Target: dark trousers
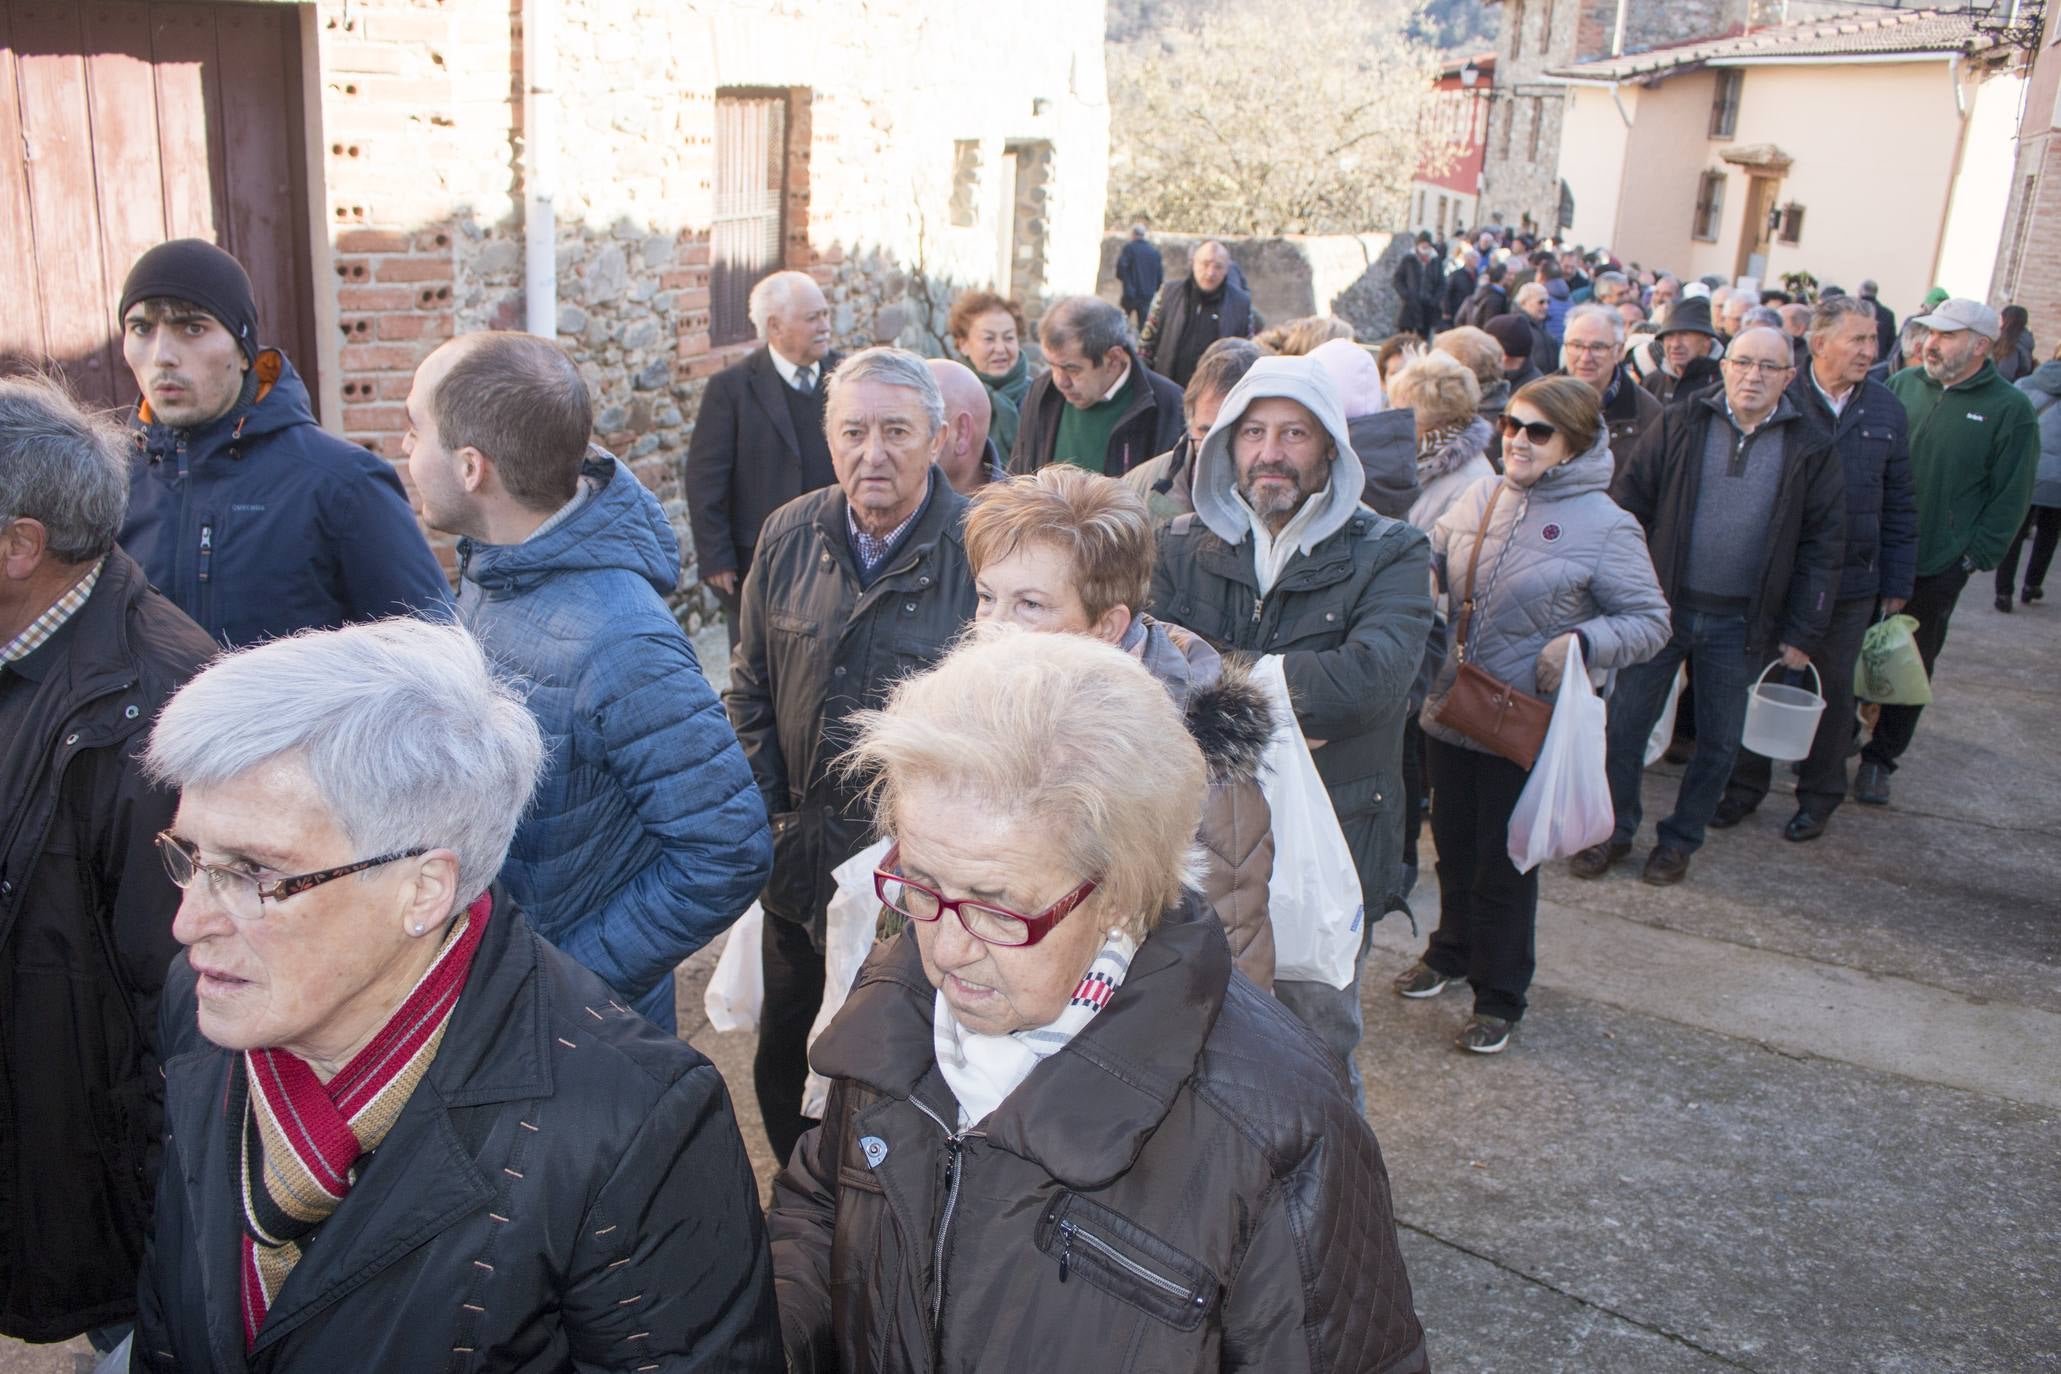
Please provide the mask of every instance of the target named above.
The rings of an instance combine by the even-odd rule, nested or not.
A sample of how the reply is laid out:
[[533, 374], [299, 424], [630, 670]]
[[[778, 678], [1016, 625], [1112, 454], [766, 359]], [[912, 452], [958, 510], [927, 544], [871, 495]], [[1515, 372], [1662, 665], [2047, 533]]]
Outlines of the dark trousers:
[[753, 1066], [754, 1086], [766, 1132], [777, 1162], [785, 1167], [799, 1138], [816, 1123], [800, 1113], [807, 1073], [807, 1036], [822, 1005], [825, 981], [825, 958], [814, 944], [808, 926], [768, 915], [763, 922], [762, 955], [764, 990], [758, 1042]]
[[[1936, 660], [1946, 639], [1950, 617], [1970, 574], [1957, 564], [1942, 573], [1917, 576], [1912, 597], [1902, 612], [1919, 621], [1913, 635], [1928, 677], [1932, 677]], [[1910, 746], [1923, 706], [1883, 705], [1869, 743], [1863, 749], [1863, 759], [1893, 772], [1902, 753]]]
[[729, 647], [734, 651], [740, 641], [740, 614], [742, 583], [742, 573], [740, 573], [738, 592], [726, 594], [716, 587], [710, 587], [711, 592], [716, 596], [722, 612], [728, 637]]
[[1429, 940], [1424, 961], [1446, 977], [1465, 977], [1473, 990], [1475, 1013], [1515, 1021], [1522, 1018], [1535, 966], [1535, 936], [1539, 870], [1520, 874], [1507, 856], [1509, 819], [1528, 778], [1527, 771], [1501, 756], [1425, 738], [1428, 779], [1438, 798], [1430, 821], [1437, 854], [1441, 908], [1439, 925]]
[[1608, 704], [1606, 769], [1617, 820], [1613, 841], [1629, 844], [1636, 838], [1642, 817], [1641, 784], [1646, 746], [1664, 708], [1678, 667], [1685, 659], [1698, 690], [1694, 700], [1695, 748], [1682, 779], [1674, 812], [1657, 825], [1659, 842], [1690, 855], [1698, 850], [1730, 777], [1741, 737], [1748, 698], [1758, 665], [1746, 659], [1746, 627], [1742, 615], [1719, 615], [1678, 607], [1672, 613], [1673, 632], [1667, 645], [1652, 659], [1620, 671]]
[[1403, 862], [1413, 876], [1419, 868], [1419, 842], [1429, 788], [1426, 773], [1425, 751], [1427, 739], [1415, 713], [1406, 718], [1402, 746], [1402, 776], [1405, 804], [1403, 819]]
[[1996, 573], [1996, 597], [2008, 600], [2013, 594], [2021, 551], [2030, 537], [2032, 550], [2023, 585], [2028, 590], [2041, 590], [2061, 539], [2061, 507], [2034, 506], [2029, 509], [2025, 522], [2008, 547]]
[[[1829, 816], [1847, 795], [1848, 783], [1847, 755], [1856, 731], [1853, 681], [1863, 638], [1874, 619], [1876, 597], [1866, 596], [1837, 601], [1825, 635], [1813, 657], [1826, 704], [1808, 756], [1802, 761], [1796, 792], [1799, 808], [1819, 817]], [[1738, 753], [1725, 796], [1750, 808], [1757, 807], [1771, 789], [1771, 760], [1742, 747]], [[1787, 675], [1807, 687], [1813, 685], [1810, 672]]]

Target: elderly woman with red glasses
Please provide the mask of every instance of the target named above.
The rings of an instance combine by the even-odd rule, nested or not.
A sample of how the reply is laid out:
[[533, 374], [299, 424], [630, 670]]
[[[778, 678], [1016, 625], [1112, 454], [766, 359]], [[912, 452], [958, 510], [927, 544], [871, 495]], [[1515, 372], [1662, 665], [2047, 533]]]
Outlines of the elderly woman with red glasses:
[[786, 1352], [791, 1370], [1088, 1371], [1114, 1368], [1425, 1371], [1426, 1356], [1396, 1238], [1382, 1158], [1333, 1061], [1286, 1010], [1234, 971], [1223, 928], [1192, 887], [1206, 766], [1170, 695], [1127, 653], [1087, 636], [980, 625], [932, 672], [903, 681], [880, 712], [863, 713], [845, 766], [869, 780], [876, 821], [896, 841], [876, 875], [877, 891], [909, 924], [870, 956], [842, 1010], [813, 1047], [813, 1065], [833, 1082], [827, 1113], [775, 1182], [770, 1228]]

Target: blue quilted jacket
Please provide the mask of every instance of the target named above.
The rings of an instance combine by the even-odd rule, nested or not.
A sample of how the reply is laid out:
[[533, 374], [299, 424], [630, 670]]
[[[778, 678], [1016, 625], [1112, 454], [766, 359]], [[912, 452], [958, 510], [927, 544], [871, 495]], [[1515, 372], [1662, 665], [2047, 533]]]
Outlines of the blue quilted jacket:
[[547, 770], [500, 877], [539, 933], [605, 980], [655, 1026], [676, 1030], [672, 974], [676, 965], [734, 922], [756, 896], [771, 870], [772, 845], [763, 804], [725, 713], [663, 598], [677, 584], [678, 542], [657, 501], [622, 463], [595, 449], [582, 473], [600, 488], [562, 522], [515, 546], [460, 541], [459, 616], [498, 662], [533, 684], [529, 702], [551, 749]]

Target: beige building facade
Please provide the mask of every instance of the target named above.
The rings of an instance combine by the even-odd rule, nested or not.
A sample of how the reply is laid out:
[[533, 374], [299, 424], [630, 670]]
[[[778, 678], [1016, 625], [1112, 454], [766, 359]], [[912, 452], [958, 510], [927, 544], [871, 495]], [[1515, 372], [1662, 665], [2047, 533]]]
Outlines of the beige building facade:
[[1779, 285], [1785, 273], [1802, 272], [1852, 291], [1863, 278], [1878, 281], [1883, 299], [1902, 316], [1934, 285], [1977, 298], [1986, 294], [2010, 190], [2010, 136], [2023, 82], [2007, 55], [1985, 49], [1968, 18], [1918, 12], [1845, 22], [1780, 26], [1726, 39], [1556, 70], [1568, 93], [1560, 166], [1576, 207], [1570, 236], [1651, 268]]

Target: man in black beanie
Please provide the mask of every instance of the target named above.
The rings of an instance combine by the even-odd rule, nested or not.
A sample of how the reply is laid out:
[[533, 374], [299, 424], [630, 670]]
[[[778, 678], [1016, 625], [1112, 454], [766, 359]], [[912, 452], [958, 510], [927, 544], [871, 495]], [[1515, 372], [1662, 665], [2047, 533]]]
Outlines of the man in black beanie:
[[118, 307], [125, 356], [142, 396], [134, 418], [129, 508], [119, 542], [147, 571], [149, 580], [223, 645], [235, 647], [309, 628], [323, 628], [447, 606], [449, 585], [422, 535], [392, 464], [319, 428], [302, 381], [278, 349], [261, 347], [250, 280], [233, 256], [199, 239], [181, 239], [152, 247], [133, 265]]

